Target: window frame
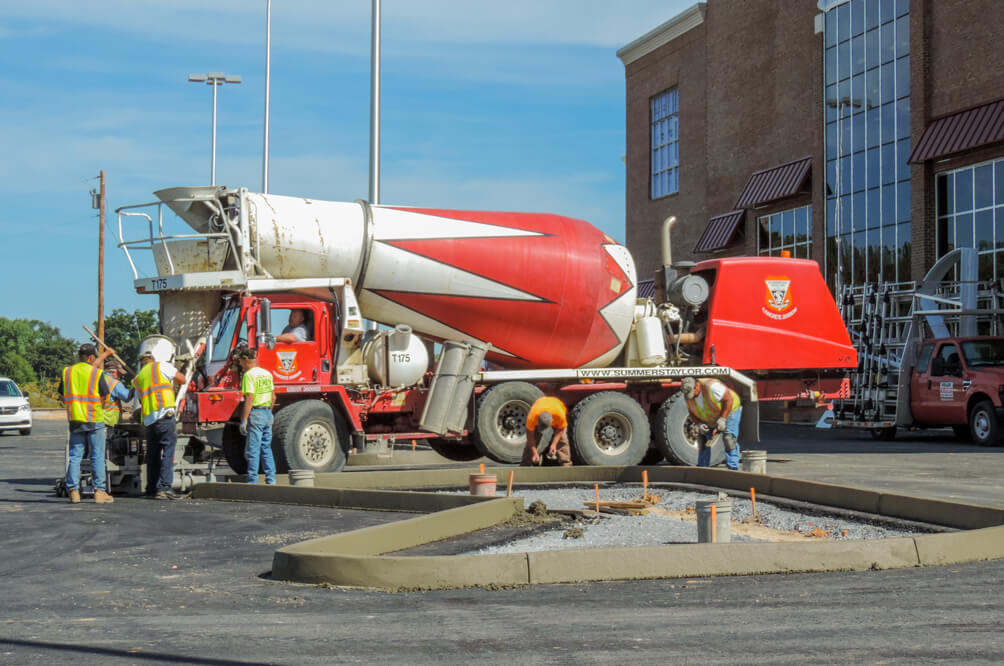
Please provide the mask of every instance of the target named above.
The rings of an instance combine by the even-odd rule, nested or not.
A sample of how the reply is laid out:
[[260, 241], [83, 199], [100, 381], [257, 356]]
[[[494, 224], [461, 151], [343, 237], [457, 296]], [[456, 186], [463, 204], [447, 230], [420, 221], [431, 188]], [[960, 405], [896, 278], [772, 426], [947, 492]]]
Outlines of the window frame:
[[[679, 86], [674, 85], [649, 98], [649, 136], [650, 140], [649, 159], [649, 200], [656, 200], [679, 193], [680, 156], [679, 151], [680, 140], [679, 121]], [[665, 121], [671, 125], [675, 122], [676, 131], [672, 138], [667, 138], [660, 143], [656, 144], [657, 124]], [[671, 111], [657, 113], [656, 107], [664, 98]], [[666, 184], [667, 191], [661, 191], [657, 185], [664, 173], [670, 182]], [[676, 148], [676, 164], [670, 164], [670, 157], [674, 144]]]

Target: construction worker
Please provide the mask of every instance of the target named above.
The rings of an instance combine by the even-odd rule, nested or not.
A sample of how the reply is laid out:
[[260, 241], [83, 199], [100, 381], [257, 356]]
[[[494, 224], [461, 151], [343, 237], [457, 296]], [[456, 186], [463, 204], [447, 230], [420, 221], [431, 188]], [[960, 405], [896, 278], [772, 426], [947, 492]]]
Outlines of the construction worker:
[[135, 394], [134, 389], [125, 385], [120, 379], [122, 367], [118, 361], [112, 360], [104, 363], [104, 376], [109, 388], [109, 393], [103, 400], [102, 406], [104, 414], [104, 422], [107, 427], [113, 427], [120, 422], [122, 405], [131, 403]]
[[699, 379], [689, 376], [682, 379], [681, 388], [690, 415], [700, 428], [698, 466], [703, 467], [710, 467], [710, 449], [708, 444], [715, 435], [721, 434], [726, 454], [726, 466], [732, 470], [739, 470], [740, 448], [738, 441], [739, 427], [741, 419], [741, 400], [738, 394], [718, 379]]
[[526, 426], [527, 442], [522, 457], [521, 466], [541, 465], [545, 462], [567, 466], [572, 466], [569, 441], [567, 433], [567, 410], [563, 402], [558, 398], [546, 396], [535, 401], [528, 414]]
[[66, 409], [69, 424], [68, 463], [65, 478], [65, 485], [70, 503], [79, 503], [81, 498], [79, 490], [81, 462], [86, 445], [90, 447], [95, 503], [112, 503], [114, 498], [107, 492], [105, 469], [105, 439], [106, 433], [102, 402], [109, 393], [108, 385], [102, 369], [94, 366], [112, 354], [113, 350], [108, 348], [99, 356], [94, 345], [87, 342], [78, 349], [78, 362], [63, 369], [58, 393]]
[[185, 376], [171, 364], [156, 361], [151, 351], [143, 351], [140, 359], [141, 367], [133, 381], [133, 386], [140, 401], [147, 445], [146, 455], [147, 467], [146, 496], [157, 499], [176, 499], [180, 497], [172, 492], [174, 456], [177, 436], [175, 421], [175, 395], [174, 386], [185, 383]]
[[306, 312], [302, 309], [291, 309], [289, 314], [288, 325], [283, 329], [282, 333], [275, 338], [276, 342], [287, 343], [303, 342], [309, 339], [310, 335], [306, 321]]
[[257, 483], [260, 462], [266, 477], [266, 485], [276, 484], [276, 467], [271, 447], [273, 415], [272, 410], [274, 392], [273, 375], [267, 370], [257, 366], [255, 350], [244, 347], [236, 351], [235, 356], [244, 372], [240, 388], [244, 398], [241, 414], [240, 429], [241, 434], [247, 437], [245, 448], [245, 458], [247, 462], [246, 482], [253, 484]]

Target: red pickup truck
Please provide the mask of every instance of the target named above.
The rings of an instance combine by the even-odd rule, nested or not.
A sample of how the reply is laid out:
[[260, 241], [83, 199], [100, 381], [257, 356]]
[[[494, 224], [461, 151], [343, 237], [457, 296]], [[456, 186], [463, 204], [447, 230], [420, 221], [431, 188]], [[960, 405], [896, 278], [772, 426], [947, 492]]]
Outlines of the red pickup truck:
[[928, 427], [950, 426], [960, 438], [967, 436], [980, 445], [1004, 445], [1004, 337], [956, 337], [926, 341], [921, 346], [911, 380], [910, 402], [913, 419], [916, 425]]

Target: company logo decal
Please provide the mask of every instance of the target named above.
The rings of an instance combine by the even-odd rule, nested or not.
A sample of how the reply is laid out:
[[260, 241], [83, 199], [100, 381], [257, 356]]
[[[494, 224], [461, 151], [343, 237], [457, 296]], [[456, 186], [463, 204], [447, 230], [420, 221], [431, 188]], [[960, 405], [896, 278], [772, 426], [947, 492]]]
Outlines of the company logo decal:
[[943, 401], [951, 401], [954, 396], [954, 382], [948, 381], [946, 382], [940, 382], [939, 386], [940, 390], [940, 399]]
[[794, 305], [790, 291], [791, 280], [786, 276], [770, 277], [765, 278], [766, 296], [766, 303], [762, 310], [767, 316], [774, 319], [783, 320], [793, 316], [798, 310]]
[[281, 351], [276, 353], [278, 360], [278, 364], [275, 370], [275, 375], [280, 378], [288, 380], [297, 378], [301, 374], [296, 361], [297, 351]]

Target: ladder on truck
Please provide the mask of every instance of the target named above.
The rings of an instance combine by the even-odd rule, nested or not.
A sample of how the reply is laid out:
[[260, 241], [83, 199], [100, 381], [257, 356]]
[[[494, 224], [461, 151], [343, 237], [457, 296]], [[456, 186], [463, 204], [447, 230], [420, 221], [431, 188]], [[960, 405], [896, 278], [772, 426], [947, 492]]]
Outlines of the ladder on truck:
[[891, 436], [897, 426], [910, 426], [913, 420], [910, 404], [910, 381], [920, 343], [925, 340], [947, 337], [1004, 334], [1004, 286], [1001, 281], [978, 282], [978, 254], [974, 248], [958, 248], [943, 256], [920, 282], [881, 282], [845, 286], [839, 295], [839, 309], [858, 354], [859, 366], [850, 375], [850, 395], [834, 404], [834, 426], [868, 428], [877, 436]]

